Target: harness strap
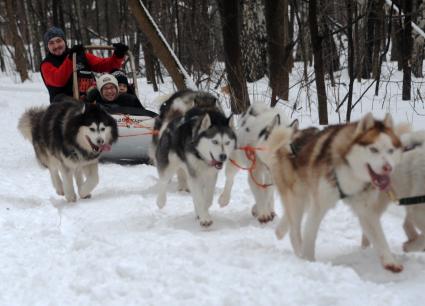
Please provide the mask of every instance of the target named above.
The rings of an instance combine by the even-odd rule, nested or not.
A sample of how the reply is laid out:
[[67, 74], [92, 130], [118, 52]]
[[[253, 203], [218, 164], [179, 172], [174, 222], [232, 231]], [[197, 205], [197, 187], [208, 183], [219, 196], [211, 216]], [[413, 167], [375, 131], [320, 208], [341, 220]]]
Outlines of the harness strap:
[[421, 196], [408, 197], [399, 199], [399, 204], [402, 205], [412, 205], [421, 204], [425, 204], [425, 195], [421, 195]]

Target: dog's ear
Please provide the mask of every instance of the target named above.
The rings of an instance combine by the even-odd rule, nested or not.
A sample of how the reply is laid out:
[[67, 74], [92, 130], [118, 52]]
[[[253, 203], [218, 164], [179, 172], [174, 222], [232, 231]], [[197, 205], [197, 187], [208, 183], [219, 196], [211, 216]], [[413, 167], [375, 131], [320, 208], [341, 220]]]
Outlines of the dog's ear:
[[274, 128], [280, 125], [280, 115], [278, 114], [276, 115], [275, 115], [270, 123], [260, 132], [259, 137], [259, 138], [264, 137], [264, 138], [266, 141]]
[[198, 123], [195, 127], [193, 131], [193, 134], [194, 138], [201, 133], [208, 129], [211, 125], [211, 120], [209, 115], [207, 114], [206, 114], [201, 118], [199, 119]]
[[233, 112], [227, 119], [227, 125], [233, 129], [235, 128], [235, 126], [233, 118]]
[[374, 126], [375, 122], [375, 120], [371, 112], [368, 112], [357, 124], [357, 126], [355, 131], [355, 135], [359, 135], [359, 134], [363, 133]]
[[390, 113], [387, 113], [385, 116], [385, 117], [383, 121], [384, 126], [391, 129], [394, 128], [394, 124], [393, 119]]
[[298, 130], [299, 128], [299, 123], [298, 119], [294, 119], [290, 124], [289, 127], [290, 127], [295, 130]]

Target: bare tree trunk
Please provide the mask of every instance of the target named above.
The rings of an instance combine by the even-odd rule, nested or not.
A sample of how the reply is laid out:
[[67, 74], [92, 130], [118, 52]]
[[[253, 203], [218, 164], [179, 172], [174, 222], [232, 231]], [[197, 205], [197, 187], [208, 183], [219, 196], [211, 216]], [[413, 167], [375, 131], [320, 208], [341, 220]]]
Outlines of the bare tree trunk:
[[[423, 69], [424, 51], [425, 43], [424, 38], [420, 35], [414, 31], [414, 36], [412, 55], [412, 72], [415, 77], [422, 78], [423, 76]], [[417, 13], [416, 19], [416, 23], [421, 26], [421, 30], [425, 30], [425, 2], [422, 0], [418, 0], [416, 9], [412, 9]]]
[[266, 22], [268, 38], [269, 68], [270, 87], [272, 88], [272, 100], [271, 105], [274, 106], [277, 102], [278, 97], [288, 101], [289, 89], [289, 73], [291, 60], [291, 53], [293, 45], [290, 45], [289, 38], [289, 33], [288, 29], [289, 25], [288, 14], [288, 4], [287, 0], [278, 1], [270, 0], [265, 0], [266, 16]]
[[129, 5], [133, 14], [137, 21], [138, 25], [140, 29], [146, 36], [151, 43], [154, 51], [157, 56], [162, 62], [172, 78], [174, 82], [179, 90], [187, 88], [186, 83], [186, 79], [183, 73], [179, 67], [175, 57], [173, 57], [172, 51], [168, 49], [166, 43], [163, 39], [163, 36], [160, 35], [159, 30], [153, 22], [145, 8], [139, 0], [129, 0]]
[[316, 82], [318, 101], [318, 105], [319, 123], [323, 125], [328, 124], [327, 105], [326, 86], [325, 88], [324, 70], [322, 48], [322, 38], [319, 33], [317, 15], [317, 5], [316, 0], [310, 0], [309, 7], [309, 21], [311, 37], [311, 41], [313, 49], [314, 59], [314, 68], [315, 72]]
[[12, 45], [14, 49], [13, 53], [11, 54], [16, 66], [16, 69], [20, 75], [21, 83], [28, 79], [29, 79], [28, 72], [28, 68], [26, 55], [26, 51], [23, 43], [22, 38], [18, 32], [18, 28], [15, 22], [17, 19], [16, 12], [16, 8], [14, 7], [15, 1], [11, 0], [6, 0], [6, 7], [7, 25], [8, 31], [12, 40]]
[[80, 0], [75, 0], [75, 9], [78, 20], [79, 30], [81, 39], [83, 44], [86, 45], [90, 44], [90, 42], [86, 24], [85, 19], [81, 16], [83, 16], [81, 7], [81, 3]]
[[248, 82], [253, 82], [262, 78], [267, 73], [267, 46], [266, 42], [267, 36], [264, 12], [264, 5], [262, 0], [248, 0], [243, 5], [243, 23], [241, 37], [241, 46], [245, 76]]
[[353, 5], [355, 5], [352, 0], [345, 0], [346, 4], [347, 16], [347, 27], [348, 49], [348, 64], [349, 84], [348, 99], [347, 103], [346, 118], [346, 122], [350, 122], [351, 118], [352, 104], [353, 86], [355, 78], [354, 69], [354, 54], [353, 31]]
[[231, 105], [231, 109], [233, 113], [238, 114], [246, 110], [250, 105], [248, 93], [241, 60], [242, 58], [239, 39], [241, 23], [240, 17], [241, 13], [239, 2], [239, 0], [218, 0], [218, 4], [222, 23], [222, 31], [225, 61], [227, 76], [230, 87]]
[[402, 55], [403, 77], [402, 100], [411, 100], [411, 66], [412, 44], [412, 27], [411, 23], [412, 5], [412, 0], [404, 0], [403, 3], [403, 9], [404, 17], [402, 37]]
[[385, 14], [384, 7], [384, 0], [378, 0], [375, 7], [375, 14], [377, 19], [375, 23], [374, 36], [374, 41], [372, 61], [372, 77], [376, 80], [379, 72], [381, 63], [380, 58], [381, 51], [385, 37], [384, 32], [384, 18]]

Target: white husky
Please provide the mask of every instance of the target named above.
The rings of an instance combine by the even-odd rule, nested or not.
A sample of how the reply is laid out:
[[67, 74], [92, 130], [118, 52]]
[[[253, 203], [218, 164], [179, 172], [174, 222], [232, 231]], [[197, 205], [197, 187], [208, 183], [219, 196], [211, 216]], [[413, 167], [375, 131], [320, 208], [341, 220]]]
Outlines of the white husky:
[[[255, 204], [252, 208], [252, 213], [261, 223], [273, 220], [275, 215], [274, 210], [274, 188], [271, 184], [272, 180], [271, 174], [267, 167], [257, 153], [252, 157], [255, 161], [248, 158], [249, 152], [239, 149], [232, 153], [231, 159], [238, 165], [248, 168], [255, 162], [255, 166], [248, 177], [248, 182], [255, 199]], [[267, 128], [273, 125], [270, 124], [274, 119], [280, 125], [289, 126], [289, 119], [281, 112], [276, 108], [269, 107], [265, 104], [255, 103], [249, 107], [239, 120], [239, 128], [237, 131], [238, 147], [243, 148], [249, 146], [255, 149], [261, 149], [256, 147], [261, 138], [272, 131]], [[225, 171], [226, 179], [224, 190], [219, 198], [219, 203], [221, 207], [228, 205], [235, 176], [239, 169], [235, 164], [227, 162]]]

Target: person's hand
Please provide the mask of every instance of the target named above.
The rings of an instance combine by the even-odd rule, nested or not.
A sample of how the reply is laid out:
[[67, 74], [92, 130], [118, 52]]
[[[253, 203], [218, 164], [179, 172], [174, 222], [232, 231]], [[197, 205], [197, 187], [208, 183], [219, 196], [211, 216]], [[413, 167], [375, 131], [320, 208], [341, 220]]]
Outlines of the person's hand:
[[118, 58], [123, 58], [128, 50], [129, 50], [129, 47], [127, 45], [120, 43], [115, 43], [113, 44], [114, 50], [114, 55]]
[[73, 47], [69, 49], [68, 55], [71, 60], [72, 60], [72, 56], [74, 53], [78, 56], [80, 56], [84, 54], [85, 50], [83, 46], [84, 45], [79, 44], [78, 45], [74, 45]]

